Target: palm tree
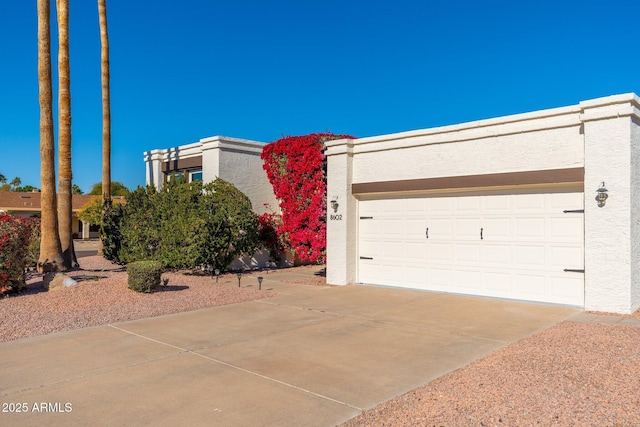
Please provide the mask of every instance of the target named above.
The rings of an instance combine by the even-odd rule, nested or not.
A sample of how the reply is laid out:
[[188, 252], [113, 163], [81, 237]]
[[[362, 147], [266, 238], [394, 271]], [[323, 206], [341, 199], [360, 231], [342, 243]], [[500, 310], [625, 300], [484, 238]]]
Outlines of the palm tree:
[[68, 36], [69, 22], [68, 16], [69, 0], [56, 0], [59, 45], [58, 54], [58, 74], [59, 78], [58, 101], [58, 122], [59, 126], [58, 145], [58, 210], [59, 234], [64, 264], [66, 268], [77, 268], [78, 264], [73, 243], [72, 212], [72, 178], [71, 155], [71, 107], [69, 53], [69, 40]]
[[110, 114], [110, 84], [109, 61], [109, 46], [107, 21], [106, 0], [98, 0], [99, 23], [100, 29], [101, 51], [101, 71], [102, 93], [103, 122], [102, 155], [102, 188], [103, 204], [105, 208], [109, 208], [111, 201], [111, 175], [110, 166], [111, 144], [111, 135], [110, 131], [111, 127]]
[[38, 32], [38, 73], [40, 116], [40, 145], [41, 167], [41, 242], [38, 263], [38, 271], [43, 272], [53, 271], [64, 268], [58, 231], [55, 173], [54, 143], [52, 101], [51, 53], [50, 26], [50, 0], [37, 0]]

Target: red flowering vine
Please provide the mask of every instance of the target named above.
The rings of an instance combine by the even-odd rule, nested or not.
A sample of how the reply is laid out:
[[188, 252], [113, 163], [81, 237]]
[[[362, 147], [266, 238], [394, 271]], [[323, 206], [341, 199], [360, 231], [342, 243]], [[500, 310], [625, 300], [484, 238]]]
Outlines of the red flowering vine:
[[264, 162], [264, 168], [274, 189], [274, 193], [280, 202], [283, 222], [277, 226], [277, 234], [286, 240], [295, 251], [298, 258], [303, 262], [324, 262], [326, 253], [326, 165], [324, 153], [324, 141], [346, 138], [353, 139], [350, 135], [335, 135], [328, 132], [301, 136], [291, 136], [282, 138], [264, 147], [261, 156]]

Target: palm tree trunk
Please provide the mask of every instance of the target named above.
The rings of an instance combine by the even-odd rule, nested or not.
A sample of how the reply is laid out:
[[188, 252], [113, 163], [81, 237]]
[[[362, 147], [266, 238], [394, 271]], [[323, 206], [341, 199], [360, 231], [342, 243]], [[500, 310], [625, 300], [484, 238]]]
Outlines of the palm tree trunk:
[[110, 108], [110, 83], [109, 60], [109, 46], [107, 21], [106, 0], [98, 0], [99, 22], [100, 28], [101, 50], [101, 71], [102, 93], [103, 122], [102, 143], [102, 186], [103, 204], [108, 206], [111, 202], [111, 167], [110, 163], [111, 149], [111, 131]]
[[55, 173], [55, 161], [53, 123], [52, 98], [50, 19], [50, 0], [37, 0], [38, 28], [38, 71], [40, 118], [41, 189], [41, 240], [40, 253], [38, 261], [38, 271], [45, 272], [60, 270], [64, 269], [63, 261], [61, 253], [61, 245], [58, 232]]
[[[102, 215], [104, 223], [104, 217], [107, 211], [111, 206], [111, 131], [110, 108], [110, 83], [109, 60], [109, 48], [107, 18], [106, 4], [106, 0], [98, 0], [98, 6], [101, 48], [101, 72], [102, 94], [103, 125], [102, 128]], [[98, 252], [102, 256], [103, 244], [102, 239], [103, 231], [101, 227], [101, 237]]]
[[69, 0], [56, 0], [59, 45], [58, 58], [59, 91], [58, 96], [58, 121], [59, 125], [58, 146], [58, 209], [59, 233], [64, 264], [66, 268], [77, 268], [78, 264], [73, 243], [72, 214], [72, 178], [71, 155], [71, 106], [70, 83], [69, 50], [69, 40], [68, 36], [69, 22], [68, 16]]

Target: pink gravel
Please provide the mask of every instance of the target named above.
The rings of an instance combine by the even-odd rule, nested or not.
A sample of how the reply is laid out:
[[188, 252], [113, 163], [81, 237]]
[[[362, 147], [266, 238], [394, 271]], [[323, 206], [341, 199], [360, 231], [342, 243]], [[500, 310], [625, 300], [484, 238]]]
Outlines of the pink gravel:
[[[75, 286], [45, 293], [41, 275], [33, 275], [27, 282], [27, 292], [0, 300], [0, 342], [51, 333], [194, 310], [209, 307], [248, 301], [273, 296], [275, 292], [266, 290], [258, 291], [257, 286], [250, 288], [245, 285], [240, 288], [229, 284], [238, 284], [235, 275], [221, 275], [217, 285], [212, 277], [187, 271], [175, 273], [164, 273], [162, 277], [170, 279], [167, 287], [160, 286], [154, 293], [145, 294], [136, 292], [127, 288], [127, 274], [123, 267], [109, 262], [98, 256], [80, 258], [81, 270], [66, 273], [80, 283]], [[244, 284], [249, 283], [249, 277], [244, 277]]]

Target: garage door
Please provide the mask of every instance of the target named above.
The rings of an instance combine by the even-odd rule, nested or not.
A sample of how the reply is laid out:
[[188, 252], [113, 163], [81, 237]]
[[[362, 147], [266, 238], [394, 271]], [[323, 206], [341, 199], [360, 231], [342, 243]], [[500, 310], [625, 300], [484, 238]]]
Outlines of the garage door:
[[583, 193], [549, 193], [406, 198], [363, 200], [359, 202], [358, 259], [358, 279], [360, 283], [373, 284], [580, 306], [584, 305], [584, 266]]

